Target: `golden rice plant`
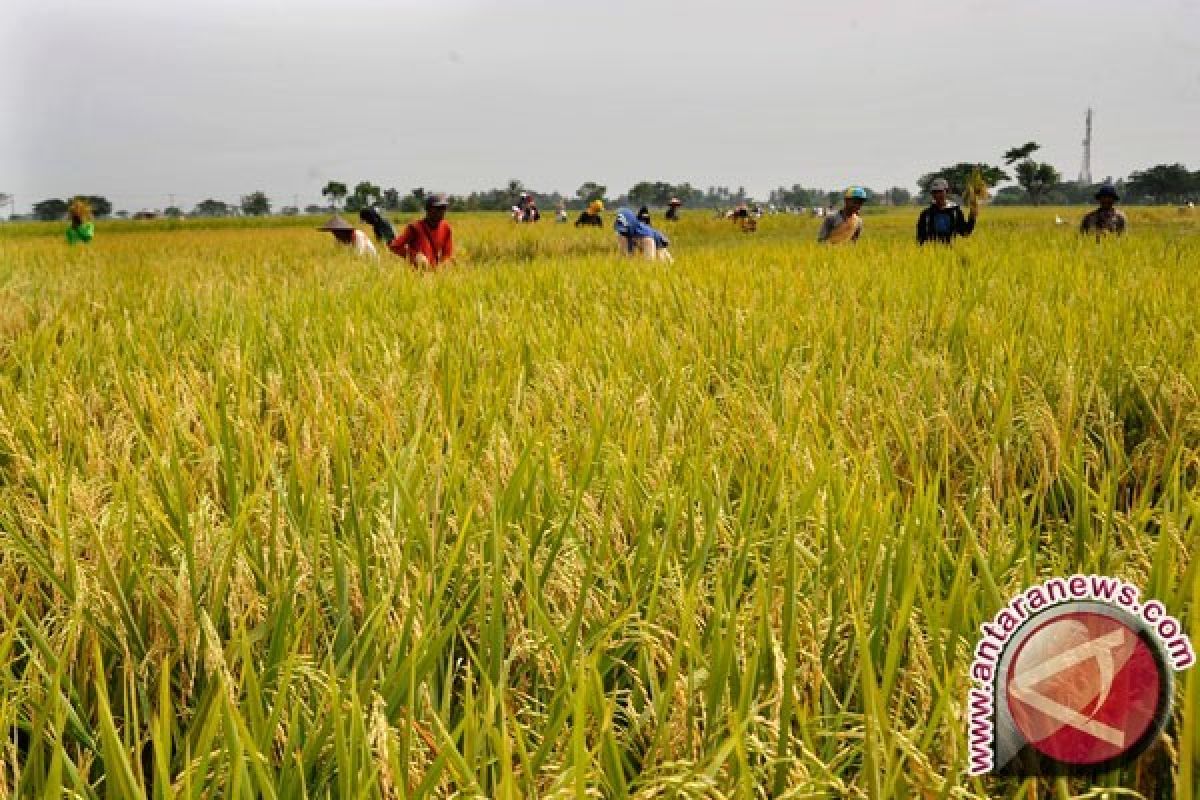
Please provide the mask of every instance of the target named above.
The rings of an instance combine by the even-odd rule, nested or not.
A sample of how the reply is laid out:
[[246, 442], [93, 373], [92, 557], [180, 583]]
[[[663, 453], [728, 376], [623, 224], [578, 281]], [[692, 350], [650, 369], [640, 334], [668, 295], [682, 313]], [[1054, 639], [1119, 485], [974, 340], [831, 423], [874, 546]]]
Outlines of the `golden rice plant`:
[[1198, 634], [1197, 481], [1200, 476], [1199, 222], [1171, 212], [1131, 210], [1131, 236], [1095, 242], [1053, 225], [1062, 209], [1000, 210], [954, 247], [916, 247], [911, 210], [869, 213], [856, 248], [821, 248], [814, 218], [767, 216], [753, 238], [695, 211], [670, 228], [674, 265], [618, 258], [611, 229], [513, 225], [500, 215], [451, 215], [464, 260], [439, 274], [416, 274], [397, 260], [356, 261], [302, 220], [294, 226], [103, 223], [91, 248], [67, 250], [59, 226], [0, 226], [0, 727], [0, 797], [691, 798], [1196, 796], [1198, 672], [1179, 674], [1172, 724], [1144, 760], [1099, 779], [967, 779], [964, 704], [977, 626], [1018, 590], [1051, 575], [1098, 571], [1135, 581]]

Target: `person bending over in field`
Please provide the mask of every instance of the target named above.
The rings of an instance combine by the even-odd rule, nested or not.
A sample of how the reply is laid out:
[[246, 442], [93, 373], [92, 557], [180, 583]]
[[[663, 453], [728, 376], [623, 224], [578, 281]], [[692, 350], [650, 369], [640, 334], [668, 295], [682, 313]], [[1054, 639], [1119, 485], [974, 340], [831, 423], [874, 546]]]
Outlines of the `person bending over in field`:
[[353, 248], [354, 253], [358, 256], [376, 258], [378, 257], [377, 251], [366, 234], [359, 230], [336, 213], [323, 225], [317, 230], [330, 232], [339, 245]]
[[69, 245], [90, 243], [94, 237], [94, 225], [91, 220], [92, 212], [89, 204], [81, 198], [77, 198], [71, 202], [68, 211], [70, 224], [66, 232], [66, 239]]
[[668, 210], [666, 211], [665, 218], [670, 221], [678, 221], [679, 217], [679, 210], [682, 203], [678, 198], [672, 197], [668, 204]]
[[818, 234], [818, 241], [833, 244], [840, 244], [846, 242], [857, 242], [862, 231], [863, 223], [859, 213], [867, 198], [866, 189], [855, 186], [847, 189], [844, 194], [844, 205], [842, 210], [824, 218]]
[[669, 241], [665, 235], [638, 219], [636, 214], [629, 208], [622, 208], [617, 211], [614, 228], [618, 236], [618, 244], [621, 254], [631, 256], [640, 253], [645, 259], [672, 262], [673, 258], [669, 251]]
[[424, 218], [408, 224], [398, 236], [389, 243], [389, 249], [397, 255], [408, 259], [413, 266], [423, 269], [435, 269], [452, 261], [454, 250], [452, 232], [449, 224], [444, 219], [450, 202], [445, 194], [432, 194], [425, 199], [426, 214]]
[[1106, 183], [1099, 188], [1094, 196], [1100, 207], [1090, 212], [1083, 218], [1080, 229], [1081, 234], [1094, 233], [1098, 240], [1103, 234], [1110, 233], [1120, 235], [1124, 234], [1128, 228], [1127, 219], [1123, 212], [1114, 207], [1119, 198], [1118, 193], [1113, 185]]
[[360, 220], [371, 226], [376, 237], [380, 242], [386, 245], [394, 239], [396, 235], [395, 230], [391, 223], [373, 206], [359, 210], [359, 216]]
[[604, 210], [603, 202], [599, 200], [592, 200], [580, 214], [575, 223], [575, 227], [586, 226], [591, 226], [600, 227], [604, 224], [600, 213]]
[[964, 216], [961, 207], [948, 201], [948, 183], [945, 179], [937, 178], [929, 185], [933, 203], [920, 214], [917, 224], [917, 242], [922, 245], [930, 241], [948, 244], [957, 236], [967, 237], [974, 231], [978, 212], [972, 207], [969, 216]]

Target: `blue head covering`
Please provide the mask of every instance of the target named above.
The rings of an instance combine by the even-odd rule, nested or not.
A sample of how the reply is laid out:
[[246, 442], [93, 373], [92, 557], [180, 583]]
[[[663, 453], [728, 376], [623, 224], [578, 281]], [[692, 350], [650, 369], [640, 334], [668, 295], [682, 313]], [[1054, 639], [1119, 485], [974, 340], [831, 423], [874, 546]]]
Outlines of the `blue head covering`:
[[649, 237], [655, 240], [657, 247], [664, 248], [669, 246], [669, 240], [663, 234], [644, 222], [638, 219], [636, 213], [628, 207], [621, 207], [616, 213], [614, 224], [614, 230], [620, 235], [631, 241], [637, 239]]
[[634, 211], [627, 207], [621, 207], [616, 213], [614, 224], [614, 230], [620, 235], [630, 239], [649, 237], [653, 235], [653, 228], [647, 224], [638, 219]]

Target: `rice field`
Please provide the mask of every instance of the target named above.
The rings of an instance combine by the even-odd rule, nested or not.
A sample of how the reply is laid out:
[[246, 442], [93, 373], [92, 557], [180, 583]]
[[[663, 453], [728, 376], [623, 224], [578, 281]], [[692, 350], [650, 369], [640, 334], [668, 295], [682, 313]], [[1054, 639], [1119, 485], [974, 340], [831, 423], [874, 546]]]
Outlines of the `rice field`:
[[751, 236], [696, 211], [668, 231], [677, 261], [671, 266], [615, 258], [612, 233], [544, 222], [518, 228], [501, 215], [450, 215], [463, 263], [438, 275], [418, 275], [387, 254], [377, 264], [354, 260], [302, 218], [294, 225], [100, 224], [92, 247], [67, 249], [59, 225], [0, 225], [0, 664], [0, 796], [96, 798], [941, 798], [1196, 797], [1200, 776], [1200, 671], [1178, 675], [1173, 720], [1143, 759], [1094, 781], [966, 777], [965, 701], [978, 626], [1020, 589], [1051, 576], [1101, 572], [1136, 582], [1200, 638], [1200, 401], [1200, 216], [1132, 209], [1130, 237], [1098, 243], [1075, 234], [1079, 209], [985, 209], [976, 236], [945, 249], [913, 245], [916, 208], [869, 215], [857, 247], [818, 247], [815, 219], [769, 216]]

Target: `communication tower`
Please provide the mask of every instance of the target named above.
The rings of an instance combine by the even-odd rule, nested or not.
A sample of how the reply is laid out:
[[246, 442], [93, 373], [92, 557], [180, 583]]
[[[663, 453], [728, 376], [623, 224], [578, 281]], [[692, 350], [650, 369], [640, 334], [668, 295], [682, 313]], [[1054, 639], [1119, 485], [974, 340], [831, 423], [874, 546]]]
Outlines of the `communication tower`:
[[1092, 184], [1091, 161], [1091, 153], [1093, 110], [1089, 107], [1086, 114], [1085, 123], [1085, 136], [1083, 140], [1083, 149], [1082, 164], [1079, 176], [1079, 181], [1080, 185], [1088, 186]]

